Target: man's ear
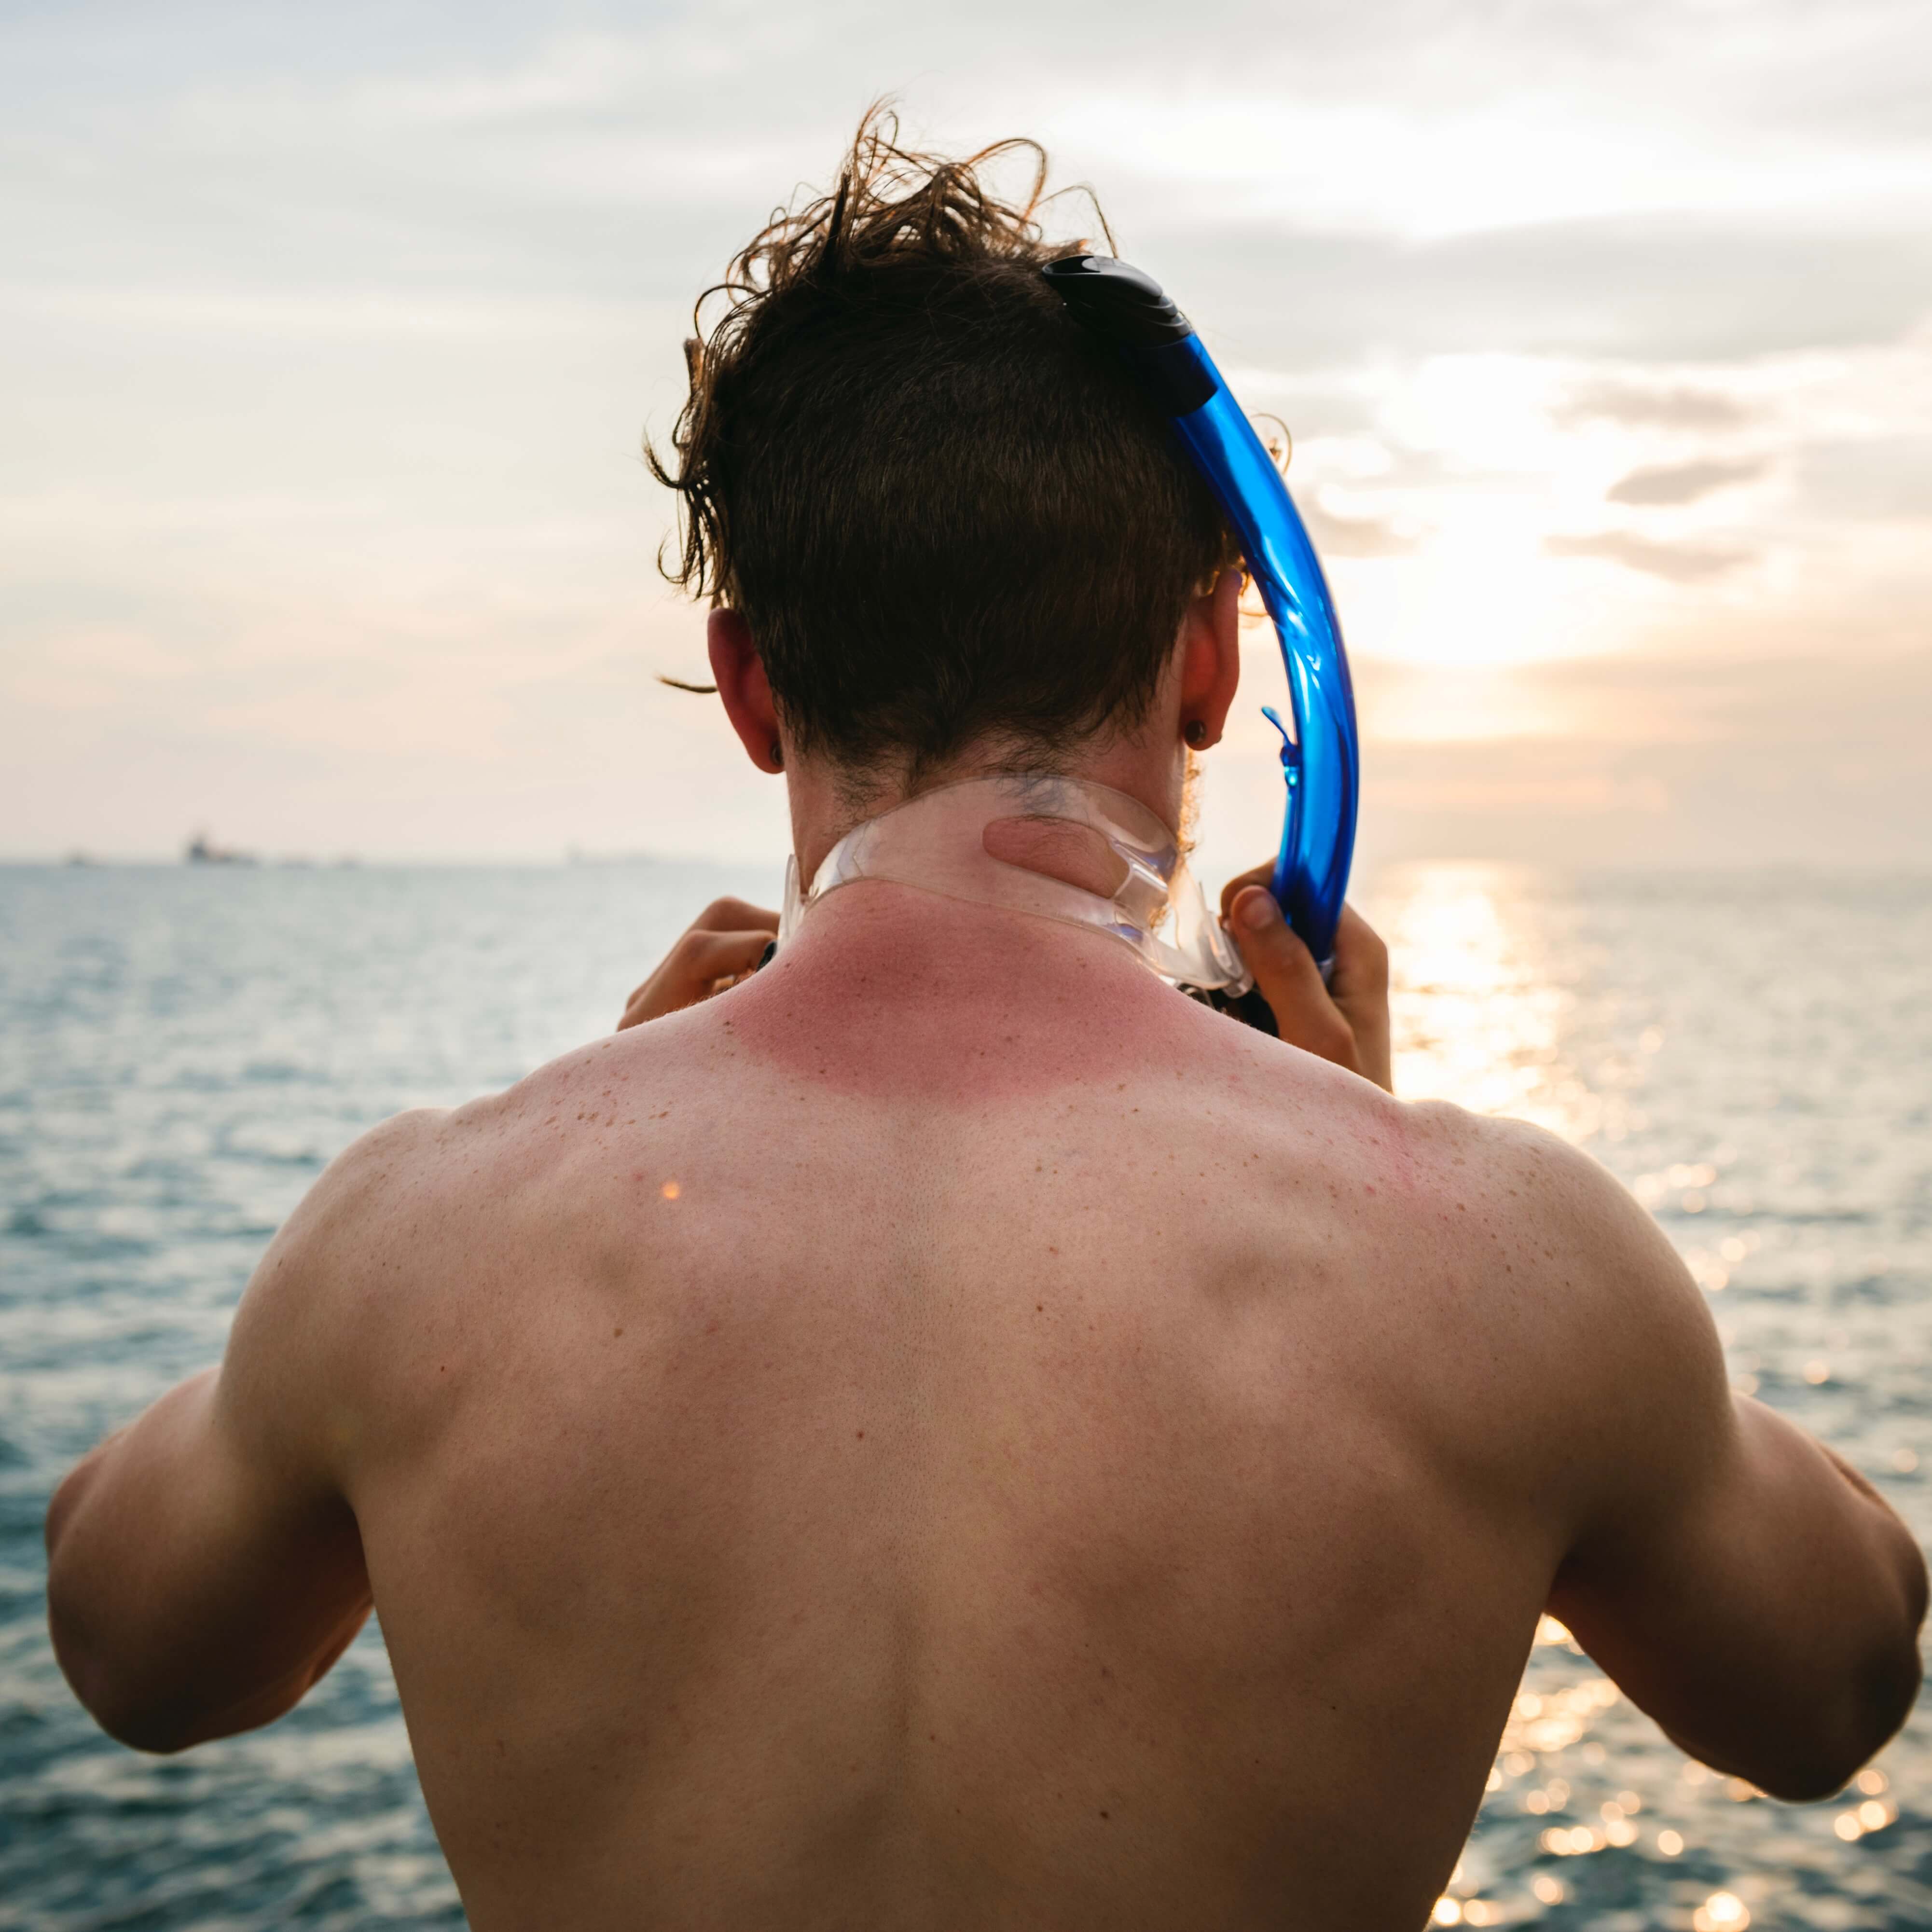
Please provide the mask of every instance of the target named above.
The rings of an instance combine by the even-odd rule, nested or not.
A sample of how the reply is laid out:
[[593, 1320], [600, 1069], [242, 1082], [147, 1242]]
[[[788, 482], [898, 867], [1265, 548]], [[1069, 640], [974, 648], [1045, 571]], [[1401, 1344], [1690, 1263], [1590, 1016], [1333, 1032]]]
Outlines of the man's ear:
[[777, 715], [764, 670], [745, 619], [734, 609], [720, 608], [712, 610], [707, 620], [707, 648], [712, 674], [729, 720], [753, 764], [760, 770], [773, 774], [783, 770], [782, 741]]
[[[1204, 748], [1219, 742], [1238, 690], [1240, 675], [1239, 608], [1244, 574], [1238, 568], [1223, 570], [1210, 592], [1192, 600], [1182, 624], [1180, 729], [1186, 742], [1195, 749]], [[1190, 726], [1201, 728], [1190, 736]]]

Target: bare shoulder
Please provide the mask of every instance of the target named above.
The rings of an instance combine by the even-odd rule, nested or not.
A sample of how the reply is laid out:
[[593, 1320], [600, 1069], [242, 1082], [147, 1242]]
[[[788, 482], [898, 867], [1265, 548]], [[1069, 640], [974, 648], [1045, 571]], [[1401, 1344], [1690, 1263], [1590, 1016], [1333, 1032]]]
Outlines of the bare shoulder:
[[1656, 1223], [1614, 1177], [1583, 1150], [1527, 1122], [1475, 1114], [1444, 1102], [1402, 1102], [1350, 1073], [1265, 1041], [1230, 1049], [1246, 1053], [1244, 1120], [1273, 1151], [1263, 1169], [1280, 1178], [1268, 1204], [1272, 1225], [1321, 1231], [1320, 1276], [1372, 1374], [1430, 1441], [1430, 1454], [1496, 1490], [1544, 1495], [1560, 1521], [1594, 1509], [1594, 1472], [1626, 1470], [1665, 1441], [1722, 1426], [1722, 1353], [1703, 1299]]
[[332, 1160], [279, 1232], [272, 1252], [280, 1269], [318, 1258], [345, 1240], [352, 1240], [368, 1228], [373, 1219], [419, 1190], [433, 1172], [454, 1115], [448, 1109], [424, 1108], [405, 1111], [365, 1131]]
[[1402, 1102], [1353, 1074], [1264, 1040], [1233, 1049], [1244, 1054], [1241, 1126], [1260, 1145], [1268, 1184], [1256, 1198], [1269, 1232], [1292, 1252], [1299, 1233], [1314, 1233], [1316, 1276], [1405, 1412], [1428, 1424], [1436, 1453], [1472, 1455], [1491, 1468], [1531, 1463], [1555, 1440], [1618, 1454], [1617, 1442], [1660, 1402], [1701, 1400], [1718, 1356], [1715, 1335], [1700, 1293], [1650, 1216], [1599, 1162], [1558, 1136], [1521, 1120], [1477, 1115], [1442, 1102]]
[[647, 1056], [647, 1044], [634, 1035], [600, 1040], [548, 1063], [508, 1088], [448, 1109], [416, 1108], [392, 1117], [362, 1135], [330, 1164], [278, 1234], [264, 1264], [264, 1275], [295, 1274], [307, 1277], [306, 1294], [331, 1292], [365, 1304], [435, 1272], [436, 1257], [459, 1251], [502, 1220], [581, 1142], [622, 1123], [614, 1070]]
[[1411, 1232], [1446, 1258], [1467, 1252], [1514, 1276], [1520, 1250], [1525, 1260], [1558, 1261], [1566, 1250], [1594, 1250], [1655, 1233], [1648, 1216], [1600, 1165], [1558, 1136], [1517, 1119], [1475, 1114], [1444, 1101], [1403, 1102], [1352, 1072], [1274, 1041], [1248, 1035], [1240, 1042], [1253, 1126], [1262, 1133], [1286, 1132], [1328, 1169], [1374, 1203], [1378, 1234], [1388, 1238]]
[[1608, 1292], [1629, 1310], [1634, 1295], [1657, 1308], [1682, 1301], [1690, 1285], [1655, 1222], [1615, 1177], [1588, 1154], [1553, 1132], [1516, 1118], [1474, 1114], [1444, 1102], [1420, 1102], [1401, 1107], [1405, 1143], [1418, 1184], [1434, 1197], [1434, 1207], [1468, 1216], [1468, 1232], [1496, 1252], [1508, 1274], [1521, 1273], [1551, 1292], [1564, 1290], [1580, 1313], [1595, 1313], [1598, 1298]]
[[232, 1394], [256, 1406], [372, 1420], [370, 1411], [409, 1382], [416, 1355], [448, 1334], [472, 1332], [500, 1259], [530, 1245], [530, 1226], [542, 1203], [557, 1198], [559, 1174], [614, 1118], [608, 1054], [602, 1042], [544, 1066], [511, 1088], [452, 1109], [412, 1109], [362, 1134], [330, 1164], [278, 1232], [260, 1262], [238, 1310], [224, 1374]]
[[1651, 1460], [1675, 1466], [1723, 1426], [1726, 1411], [1721, 1348], [1703, 1298], [1655, 1221], [1603, 1166], [1559, 1136], [1520, 1120], [1478, 1116], [1442, 1103], [1416, 1103], [1403, 1110], [1418, 1195], [1441, 1242], [1455, 1303], [1450, 1332], [1473, 1388], [1484, 1392], [1514, 1446], [1572, 1478], [1570, 1502], [1582, 1512], [1595, 1508], [1599, 1480], [1626, 1481]]
[[394, 1230], [434, 1174], [451, 1115], [440, 1110], [420, 1109], [395, 1116], [362, 1134], [332, 1162], [276, 1234], [256, 1269], [238, 1308], [226, 1352], [223, 1379], [230, 1400], [247, 1399], [254, 1406], [279, 1406], [300, 1383], [313, 1384], [337, 1358], [338, 1338], [393, 1264]]

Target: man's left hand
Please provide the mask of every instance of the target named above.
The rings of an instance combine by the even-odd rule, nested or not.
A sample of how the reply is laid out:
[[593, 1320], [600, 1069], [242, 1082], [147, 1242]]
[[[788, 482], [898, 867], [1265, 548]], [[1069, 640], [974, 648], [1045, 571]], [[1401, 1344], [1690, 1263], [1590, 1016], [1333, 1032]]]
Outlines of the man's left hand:
[[616, 1030], [622, 1030], [697, 1004], [736, 984], [755, 969], [765, 948], [777, 938], [778, 914], [728, 897], [712, 903], [682, 936], [654, 973], [630, 994]]

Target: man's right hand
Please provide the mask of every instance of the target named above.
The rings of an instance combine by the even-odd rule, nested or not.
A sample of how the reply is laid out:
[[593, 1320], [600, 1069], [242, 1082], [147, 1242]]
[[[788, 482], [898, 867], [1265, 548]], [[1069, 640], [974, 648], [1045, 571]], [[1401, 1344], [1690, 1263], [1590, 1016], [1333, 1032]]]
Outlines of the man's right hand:
[[712, 903], [683, 934], [652, 974], [632, 992], [616, 1030], [622, 1030], [686, 1007], [728, 988], [755, 969], [766, 946], [776, 940], [778, 914], [728, 897]]
[[1288, 926], [1267, 886], [1272, 866], [1264, 865], [1229, 880], [1222, 892], [1222, 920], [1273, 1012], [1280, 1039], [1349, 1070], [1393, 1093], [1387, 947], [1365, 920], [1345, 905], [1336, 933], [1335, 965], [1328, 985], [1306, 946]]

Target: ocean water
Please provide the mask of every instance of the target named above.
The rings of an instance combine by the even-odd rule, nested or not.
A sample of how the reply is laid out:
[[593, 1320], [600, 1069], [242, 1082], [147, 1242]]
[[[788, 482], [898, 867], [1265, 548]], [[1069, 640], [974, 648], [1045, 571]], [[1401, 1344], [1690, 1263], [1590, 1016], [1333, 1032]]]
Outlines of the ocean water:
[[[424, 1809], [379, 1634], [372, 1625], [306, 1704], [269, 1730], [159, 1761], [120, 1750], [95, 1730], [64, 1690], [46, 1639], [40, 1523], [51, 1487], [72, 1459], [175, 1379], [217, 1356], [236, 1298], [266, 1240], [329, 1157], [364, 1127], [406, 1105], [448, 1103], [500, 1085], [610, 1024], [625, 993], [705, 899], [723, 889], [770, 898], [770, 878], [642, 865], [550, 870], [0, 869], [0, 1929], [456, 1925], [462, 1914]], [[1738, 1381], [1830, 1440], [1932, 1536], [1932, 879], [1744, 875], [1610, 877], [1433, 865], [1386, 872], [1360, 894], [1394, 950], [1400, 1089], [1534, 1118], [1588, 1147], [1654, 1209], [1711, 1298]], [[1783, 1807], [1686, 1762], [1553, 1626], [1544, 1628], [1474, 1832], [1436, 1922], [1714, 1931], [1932, 1927], [1932, 1727], [1916, 1718], [1858, 1788], [1820, 1806]]]

